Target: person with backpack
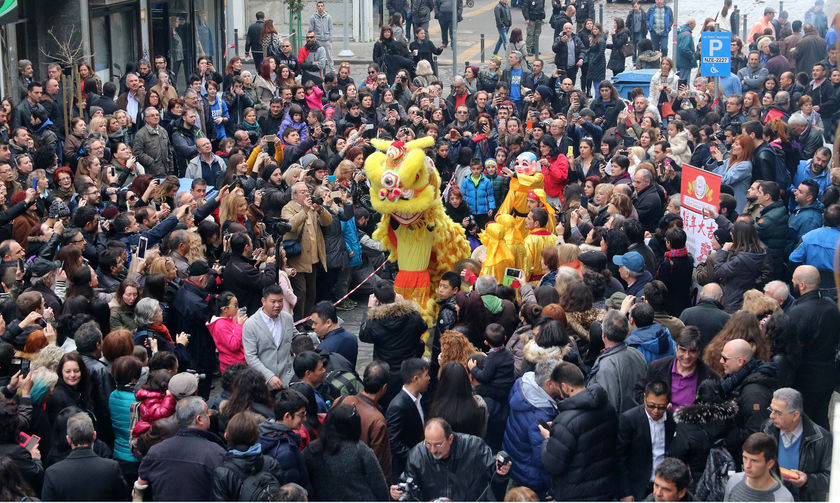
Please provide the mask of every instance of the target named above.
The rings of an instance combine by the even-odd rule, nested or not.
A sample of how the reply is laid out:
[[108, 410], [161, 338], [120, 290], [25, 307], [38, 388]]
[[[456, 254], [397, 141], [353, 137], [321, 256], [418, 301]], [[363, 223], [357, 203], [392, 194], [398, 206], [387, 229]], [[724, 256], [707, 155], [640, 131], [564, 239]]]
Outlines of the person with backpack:
[[729, 445], [725, 443], [731, 432], [735, 430], [738, 408], [734, 401], [726, 399], [718, 378], [708, 378], [698, 384], [697, 398], [694, 404], [683, 407], [674, 413], [676, 425], [675, 435], [669, 447], [669, 456], [679, 459], [687, 464], [690, 470], [692, 482], [688, 490], [696, 497], [700, 489], [712, 501], [722, 500], [726, 479], [719, 483], [713, 483], [713, 474], [718, 472], [713, 468], [706, 475], [705, 470], [708, 465], [719, 466], [719, 461], [723, 458], [725, 466], [729, 461], [733, 470], [735, 466], [734, 458], [727, 447], [737, 451], [737, 445]]
[[761, 206], [759, 217], [755, 224], [755, 228], [761, 241], [767, 246], [773, 265], [773, 269], [770, 279], [785, 280], [786, 272], [786, 264], [788, 245], [790, 236], [788, 211], [781, 197], [780, 185], [775, 182], [763, 180], [758, 183], [756, 202]]
[[216, 501], [271, 501], [282, 485], [282, 470], [279, 463], [273, 457], [262, 454], [262, 445], [258, 442], [259, 436], [258, 426], [259, 422], [258, 415], [248, 410], [235, 414], [228, 423], [224, 436], [229, 448], [221, 465], [216, 467], [213, 473], [213, 495]]
[[354, 406], [347, 404], [338, 404], [327, 414], [319, 439], [308, 446], [303, 452], [314, 490], [311, 496], [313, 501], [388, 501], [389, 490], [384, 474], [372, 449], [361, 441], [361, 418]]
[[276, 460], [281, 467], [285, 483], [294, 483], [298, 484], [307, 490], [308, 494], [313, 494], [308, 472], [302, 453], [303, 442], [299, 432], [304, 431], [301, 427], [306, 414], [307, 399], [300, 393], [291, 389], [285, 389], [278, 392], [275, 396], [274, 411], [276, 419], [268, 420], [259, 425], [259, 442], [262, 447], [262, 452]]

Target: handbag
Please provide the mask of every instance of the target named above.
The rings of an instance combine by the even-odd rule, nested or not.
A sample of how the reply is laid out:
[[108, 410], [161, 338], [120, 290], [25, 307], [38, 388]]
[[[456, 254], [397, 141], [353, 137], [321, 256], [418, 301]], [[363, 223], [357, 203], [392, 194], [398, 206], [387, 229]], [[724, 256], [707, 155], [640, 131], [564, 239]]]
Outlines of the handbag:
[[302, 236], [305, 226], [305, 222], [304, 222], [299, 233], [297, 238], [282, 240], [282, 246], [285, 252], [287, 258], [292, 257], [298, 256], [302, 254], [302, 246], [300, 240]]
[[635, 49], [633, 43], [629, 41], [622, 45], [620, 50], [622, 54], [625, 58], [634, 55], [634, 51]]

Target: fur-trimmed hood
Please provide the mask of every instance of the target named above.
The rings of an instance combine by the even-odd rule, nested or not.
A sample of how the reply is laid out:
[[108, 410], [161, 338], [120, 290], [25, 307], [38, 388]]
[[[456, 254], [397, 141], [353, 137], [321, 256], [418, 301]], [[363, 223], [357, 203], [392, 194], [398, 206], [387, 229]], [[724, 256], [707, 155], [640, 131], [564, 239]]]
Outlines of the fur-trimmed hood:
[[718, 421], [725, 421], [734, 419], [738, 412], [738, 406], [734, 400], [720, 403], [698, 402], [680, 409], [674, 414], [674, 420], [678, 423], [703, 424], [708, 424]]
[[367, 313], [368, 319], [378, 321], [384, 321], [387, 319], [393, 319], [405, 317], [415, 312], [419, 312], [416, 306], [413, 302], [403, 300], [377, 306], [370, 308]]
[[[533, 364], [543, 359], [552, 358], [562, 359], [571, 352], [572, 348], [571, 344], [568, 344], [562, 347], [553, 346], [548, 348], [544, 348], [536, 344], [535, 340], [530, 340], [525, 345], [523, 352], [525, 360]], [[520, 337], [527, 337], [524, 333]]]

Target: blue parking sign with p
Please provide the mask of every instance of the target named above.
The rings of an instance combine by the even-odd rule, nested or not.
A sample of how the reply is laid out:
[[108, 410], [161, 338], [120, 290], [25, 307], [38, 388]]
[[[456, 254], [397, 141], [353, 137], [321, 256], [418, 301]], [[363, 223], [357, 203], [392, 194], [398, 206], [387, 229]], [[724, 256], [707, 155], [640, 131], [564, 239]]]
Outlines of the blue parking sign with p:
[[703, 32], [701, 35], [701, 62], [700, 71], [702, 76], [717, 77], [726, 77], [730, 75], [731, 65], [731, 52], [730, 48], [731, 38], [731, 33], [727, 32]]

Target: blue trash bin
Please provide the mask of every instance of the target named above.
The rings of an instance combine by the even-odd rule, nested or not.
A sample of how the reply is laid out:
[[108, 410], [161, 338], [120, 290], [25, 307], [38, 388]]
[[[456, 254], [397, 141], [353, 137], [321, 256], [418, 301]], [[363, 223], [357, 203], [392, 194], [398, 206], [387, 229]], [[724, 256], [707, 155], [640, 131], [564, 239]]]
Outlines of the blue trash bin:
[[634, 70], [626, 71], [614, 76], [611, 80], [622, 98], [627, 99], [630, 92], [634, 87], [640, 87], [647, 98], [650, 84], [653, 76], [658, 70], [654, 69], [644, 69], [640, 70]]

